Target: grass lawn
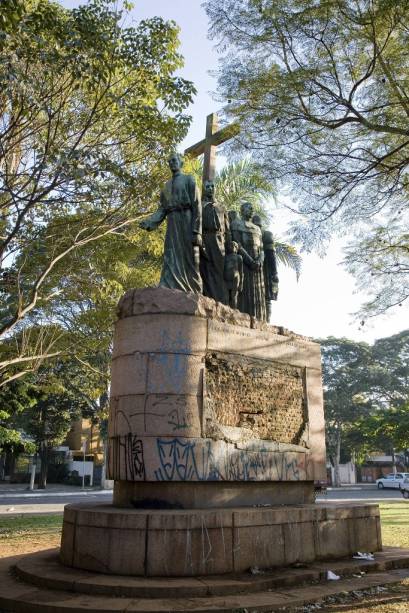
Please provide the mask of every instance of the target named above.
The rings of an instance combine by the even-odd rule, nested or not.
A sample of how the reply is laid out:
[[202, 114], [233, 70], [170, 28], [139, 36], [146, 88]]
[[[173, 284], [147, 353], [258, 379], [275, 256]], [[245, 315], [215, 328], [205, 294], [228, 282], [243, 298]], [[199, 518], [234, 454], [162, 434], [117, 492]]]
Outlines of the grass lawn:
[[[358, 600], [351, 597], [345, 597], [344, 603], [337, 604], [325, 607], [324, 605], [319, 609], [320, 613], [328, 612], [335, 613], [358, 613], [362, 612], [375, 613], [409, 613], [409, 580], [405, 580], [402, 584], [390, 587], [381, 595], [369, 596], [362, 600]], [[405, 548], [409, 548], [409, 502], [404, 501], [393, 503], [380, 503], [380, 508], [382, 528], [382, 540], [384, 546], [393, 546]], [[378, 604], [380, 598], [384, 599], [401, 600], [401, 602], [393, 602]], [[304, 611], [308, 611], [307, 607]]]
[[10, 516], [0, 515], [0, 558], [27, 553], [58, 546], [61, 539], [62, 515], [60, 515]]
[[[6, 557], [18, 554], [31, 552], [52, 547], [58, 547], [60, 540], [62, 521], [62, 515], [38, 515], [36, 516], [20, 516], [14, 517], [0, 516], [0, 557]], [[382, 596], [394, 600], [400, 599], [402, 601], [379, 604], [379, 596], [365, 598], [361, 601], [346, 597], [343, 603], [327, 606], [321, 604], [319, 611], [323, 613], [326, 611], [334, 613], [352, 613], [367, 611], [371, 613], [409, 613], [409, 579], [398, 586], [389, 588]], [[395, 503], [380, 503], [383, 545], [388, 546], [393, 546], [409, 548], [409, 502], [404, 501]], [[306, 607], [297, 611], [312, 612], [312, 608]]]
[[47, 515], [25, 516], [21, 515], [9, 517], [5, 516], [0, 516], [0, 539], [16, 539], [33, 535], [61, 533], [62, 523], [62, 515]]
[[384, 546], [393, 546], [409, 548], [409, 501], [401, 501], [403, 502], [391, 503], [383, 503], [379, 505], [380, 507], [382, 526], [382, 538]]

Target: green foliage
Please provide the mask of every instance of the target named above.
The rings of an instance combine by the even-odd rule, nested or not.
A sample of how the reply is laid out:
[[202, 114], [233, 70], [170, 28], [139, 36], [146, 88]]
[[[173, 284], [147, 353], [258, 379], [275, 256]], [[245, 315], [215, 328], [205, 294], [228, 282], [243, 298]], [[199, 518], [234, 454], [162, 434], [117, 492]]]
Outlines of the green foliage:
[[5, 388], [0, 389], [0, 451], [5, 448], [19, 450], [25, 449], [27, 451], [32, 451], [32, 445], [24, 439], [22, 431], [15, 428], [16, 418], [20, 414], [28, 407], [32, 406], [34, 401], [30, 393], [30, 389], [26, 381], [13, 381]]
[[398, 334], [377, 340], [372, 346], [345, 339], [328, 338], [321, 341], [323, 364], [324, 401], [325, 405], [327, 444], [329, 453], [335, 464], [339, 460], [342, 450], [349, 456], [353, 455], [355, 460], [362, 461], [370, 451], [384, 451], [390, 453], [393, 448], [402, 450], [409, 447], [409, 329]]
[[244, 159], [228, 164], [218, 173], [215, 181], [217, 193], [217, 199], [224, 205], [227, 210], [234, 210], [239, 211], [242, 202], [247, 201], [253, 205], [254, 212], [260, 215], [264, 222], [268, 222], [269, 218], [267, 207], [267, 199], [274, 198], [276, 194], [274, 185], [266, 180], [260, 168], [248, 158]]
[[219, 78], [220, 95], [231, 103], [226, 107], [230, 118], [240, 123], [241, 136], [235, 147], [252, 153], [268, 177], [291, 189], [300, 214], [293, 226], [293, 238], [307, 248], [322, 247], [333, 233], [352, 236], [346, 262], [361, 287], [369, 291], [370, 299], [363, 307], [363, 315], [375, 315], [403, 302], [409, 295], [408, 184], [409, 143], [407, 129], [409, 113], [409, 60], [406, 52], [409, 40], [409, 15], [407, 2], [384, 0], [378, 2], [339, 0], [206, 0], [205, 5], [210, 21], [210, 33], [224, 53]]
[[38, 450], [42, 444], [50, 448], [59, 444], [63, 441], [69, 430], [73, 421], [81, 416], [82, 410], [86, 408], [86, 403], [64, 387], [61, 378], [57, 377], [55, 373], [47, 369], [38, 371], [33, 382], [30, 387], [30, 394], [32, 398], [31, 404], [25, 407], [23, 412], [16, 416], [15, 422], [25, 433], [33, 439]]
[[298, 281], [301, 273], [302, 263], [302, 257], [294, 246], [288, 243], [280, 241], [275, 239], [274, 242], [276, 255], [278, 264], [282, 264], [294, 270]]
[[10, 33], [18, 24], [22, 18], [25, 11], [25, 5], [28, 3], [23, 0], [3, 0], [1, 4], [0, 21], [0, 49], [8, 33]]
[[366, 318], [385, 313], [392, 306], [402, 306], [409, 294], [408, 278], [409, 270], [409, 234], [405, 229], [405, 218], [399, 210], [395, 220], [391, 219], [384, 225], [378, 223], [374, 225], [370, 231], [360, 232], [355, 242], [351, 242], [346, 251], [345, 263], [348, 269], [356, 278], [359, 286], [366, 289], [370, 297], [361, 309], [361, 317]]
[[366, 417], [373, 408], [367, 395], [368, 389], [368, 381], [367, 374], [370, 363], [370, 347], [365, 343], [358, 343], [344, 338], [340, 339], [330, 337], [320, 341], [322, 354], [323, 368], [324, 401], [325, 411], [327, 447], [329, 455], [335, 465], [339, 463], [342, 437], [350, 424], [361, 416]]
[[354, 424], [354, 428], [347, 439], [347, 443], [351, 443], [351, 436], [358, 429], [360, 433], [360, 438], [359, 445], [362, 453], [380, 450], [391, 453], [395, 450], [404, 450], [409, 449], [409, 403], [402, 406], [382, 409], [372, 414], [365, 420], [360, 419]]
[[[157, 17], [143, 21], [134, 27], [123, 27], [125, 14], [117, 9], [117, 3], [109, 0], [93, 0], [71, 11], [48, 0], [26, 1], [14, 27], [4, 28], [0, 58], [0, 135], [2, 142], [0, 157], [0, 259], [2, 266], [0, 285], [0, 335], [5, 341], [5, 351], [0, 356], [0, 385], [36, 368], [49, 355], [69, 353], [82, 334], [72, 337], [68, 326], [56, 324], [55, 312], [73, 322], [77, 316], [85, 328], [92, 308], [105, 303], [95, 315], [99, 322], [128, 283], [141, 284], [149, 275], [154, 282], [161, 248], [158, 237], [140, 237], [135, 229], [137, 221], [153, 208], [158, 197], [158, 187], [166, 177], [166, 155], [186, 133], [190, 120], [183, 112], [194, 92], [192, 84], [174, 74], [183, 63], [178, 51], [178, 27]], [[28, 329], [33, 341], [27, 341]]]
[[391, 406], [400, 407], [406, 404], [409, 394], [409, 330], [405, 330], [392, 336], [376, 340], [372, 347], [372, 367], [370, 375], [371, 391], [377, 406], [384, 409]]
[[[36, 372], [15, 380], [0, 389], [0, 448], [12, 448], [16, 451], [25, 450], [32, 453], [44, 447], [49, 449], [61, 443], [70, 429], [73, 421], [83, 416], [96, 420], [104, 415], [106, 410], [108, 369], [107, 365], [108, 357], [104, 359], [95, 354], [90, 363], [71, 357], [47, 362], [41, 365]], [[106, 368], [104, 372], [97, 370], [98, 360]]]

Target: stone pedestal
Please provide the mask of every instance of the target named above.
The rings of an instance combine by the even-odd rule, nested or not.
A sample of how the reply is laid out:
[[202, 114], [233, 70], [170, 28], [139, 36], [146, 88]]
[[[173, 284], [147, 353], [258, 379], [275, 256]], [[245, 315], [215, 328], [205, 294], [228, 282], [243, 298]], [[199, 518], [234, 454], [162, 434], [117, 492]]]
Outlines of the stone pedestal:
[[142, 576], [179, 576], [241, 572], [250, 566], [278, 566], [349, 554], [360, 549], [371, 550], [381, 549], [378, 509], [370, 506], [334, 509], [314, 506], [314, 481], [326, 479], [324, 424], [319, 344], [283, 329], [254, 321], [250, 317], [205, 297], [162, 288], [131, 289], [120, 302], [114, 340], [108, 451], [108, 478], [115, 480], [114, 506], [94, 508], [70, 506], [65, 510], [61, 559], [66, 565], [98, 572]]
[[216, 575], [231, 573], [243, 573], [252, 567], [267, 568], [283, 567], [296, 563], [308, 564], [315, 560], [351, 556], [358, 551], [378, 551], [381, 547], [379, 511], [377, 506], [360, 504], [332, 506], [316, 505], [291, 505], [265, 508], [243, 507], [225, 509], [165, 510], [119, 509], [109, 505], [80, 504], [66, 507], [64, 518], [64, 532], [61, 550], [61, 562], [70, 567], [108, 574], [154, 577], [178, 577]]
[[[257, 504], [260, 500], [272, 504], [312, 502], [313, 480], [325, 479], [325, 457], [320, 354], [319, 345], [280, 328], [259, 324], [246, 315], [204, 297], [161, 288], [128, 291], [119, 305], [119, 319], [115, 330], [110, 413], [108, 476], [116, 481], [114, 504], [127, 505], [149, 498], [161, 500], [187, 508], [218, 505]], [[275, 486], [285, 482], [289, 498], [283, 497], [284, 488]], [[179, 486], [192, 483], [192, 488]], [[148, 487], [137, 487], [148, 482]]]

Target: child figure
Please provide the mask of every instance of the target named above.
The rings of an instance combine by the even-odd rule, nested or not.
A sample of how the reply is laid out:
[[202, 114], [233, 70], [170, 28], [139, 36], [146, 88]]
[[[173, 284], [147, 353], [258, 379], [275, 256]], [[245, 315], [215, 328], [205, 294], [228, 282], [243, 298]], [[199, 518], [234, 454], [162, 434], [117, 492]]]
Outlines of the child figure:
[[231, 308], [237, 309], [239, 292], [242, 292], [243, 288], [243, 261], [242, 256], [238, 254], [239, 244], [233, 240], [228, 246], [229, 253], [225, 256], [224, 269], [224, 278], [229, 294], [229, 304]]

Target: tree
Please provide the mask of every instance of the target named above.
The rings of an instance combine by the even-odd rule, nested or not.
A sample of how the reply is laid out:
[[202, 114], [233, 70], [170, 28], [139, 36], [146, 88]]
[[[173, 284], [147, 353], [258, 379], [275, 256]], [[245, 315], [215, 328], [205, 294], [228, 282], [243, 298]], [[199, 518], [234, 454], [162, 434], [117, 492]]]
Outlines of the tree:
[[397, 334], [376, 340], [371, 348], [372, 362], [371, 372], [369, 373], [370, 379], [371, 394], [374, 402], [379, 409], [387, 409], [391, 407], [398, 409], [403, 406], [407, 405], [409, 397], [409, 328]]
[[397, 407], [393, 407], [376, 411], [367, 418], [358, 420], [348, 434], [347, 439], [357, 439], [356, 434], [358, 431], [360, 436], [357, 447], [359, 448], [361, 456], [370, 452], [381, 450], [391, 455], [393, 465], [395, 465], [395, 454], [396, 450], [405, 451], [409, 449], [409, 407], [408, 404]]
[[291, 187], [300, 217], [293, 225], [293, 237], [307, 249], [319, 245], [334, 233], [353, 234], [345, 262], [371, 297], [363, 307], [363, 315], [375, 315], [405, 301], [409, 295], [409, 220], [407, 171], [409, 159], [408, 119], [409, 115], [409, 61], [406, 51], [409, 38], [409, 20], [406, 3], [393, 0], [316, 0], [206, 0], [205, 5], [210, 21], [210, 33], [224, 53], [219, 79], [221, 99], [230, 101], [226, 113], [241, 124], [241, 135], [235, 147], [251, 151], [268, 177]]
[[326, 425], [327, 452], [334, 467], [335, 487], [341, 486], [339, 468], [343, 439], [350, 428], [350, 424], [357, 421], [361, 416], [365, 419], [372, 409], [370, 399], [367, 394], [368, 386], [367, 372], [370, 365], [370, 347], [365, 343], [358, 343], [344, 338], [340, 339], [330, 337], [320, 341], [322, 353], [324, 401]]
[[324, 400], [326, 419], [327, 449], [335, 469], [335, 482], [339, 485], [339, 462], [342, 455], [352, 455], [357, 459], [363, 460], [369, 452], [382, 450], [393, 455], [395, 449], [406, 449], [408, 442], [409, 359], [409, 330], [405, 330], [395, 335], [376, 340], [374, 344], [359, 343], [346, 339], [327, 338], [322, 341]]
[[[76, 383], [81, 375], [70, 363], [62, 362], [57, 362], [53, 365], [44, 365], [35, 373], [31, 375], [27, 385], [28, 389], [27, 393], [32, 401], [24, 406], [23, 410], [14, 417], [13, 424], [33, 441], [41, 461], [41, 467], [38, 488], [43, 490], [46, 486], [50, 451], [57, 445], [61, 444], [68, 433], [74, 420], [92, 411], [90, 397], [86, 396]], [[17, 401], [22, 401], [17, 395]]]
[[14, 381], [6, 388], [0, 389], [0, 455], [4, 450], [17, 449], [27, 447], [28, 450], [33, 449], [22, 436], [22, 432], [14, 427], [17, 416], [33, 404], [33, 399], [30, 394], [30, 390], [26, 381], [18, 380], [20, 381]]
[[[72, 340], [64, 336], [64, 330], [54, 328], [53, 307], [66, 286], [76, 274], [76, 260], [95, 244], [124, 236], [132, 225], [151, 209], [166, 172], [164, 161], [169, 151], [186, 133], [190, 119], [182, 113], [194, 93], [193, 85], [174, 74], [183, 62], [178, 52], [177, 25], [158, 18], [142, 21], [135, 27], [121, 27], [124, 15], [111, 0], [92, 0], [86, 5], [69, 11], [48, 0], [7, 2], [0, 42], [0, 141], [0, 248], [1, 276], [0, 337], [5, 340], [0, 357], [0, 386], [38, 367], [44, 358], [64, 353]], [[28, 330], [33, 330], [34, 342], [19, 343]], [[56, 331], [60, 334], [61, 347], [56, 347]], [[13, 13], [14, 4], [22, 10]]]
[[361, 457], [368, 452], [382, 450], [394, 456], [394, 450], [404, 450], [409, 448], [408, 430], [409, 372], [409, 330], [405, 330], [395, 335], [376, 340], [371, 349], [371, 364], [367, 374], [368, 387], [367, 396], [371, 398], [372, 408], [371, 414], [350, 424], [345, 441], [347, 445], [355, 447]]

